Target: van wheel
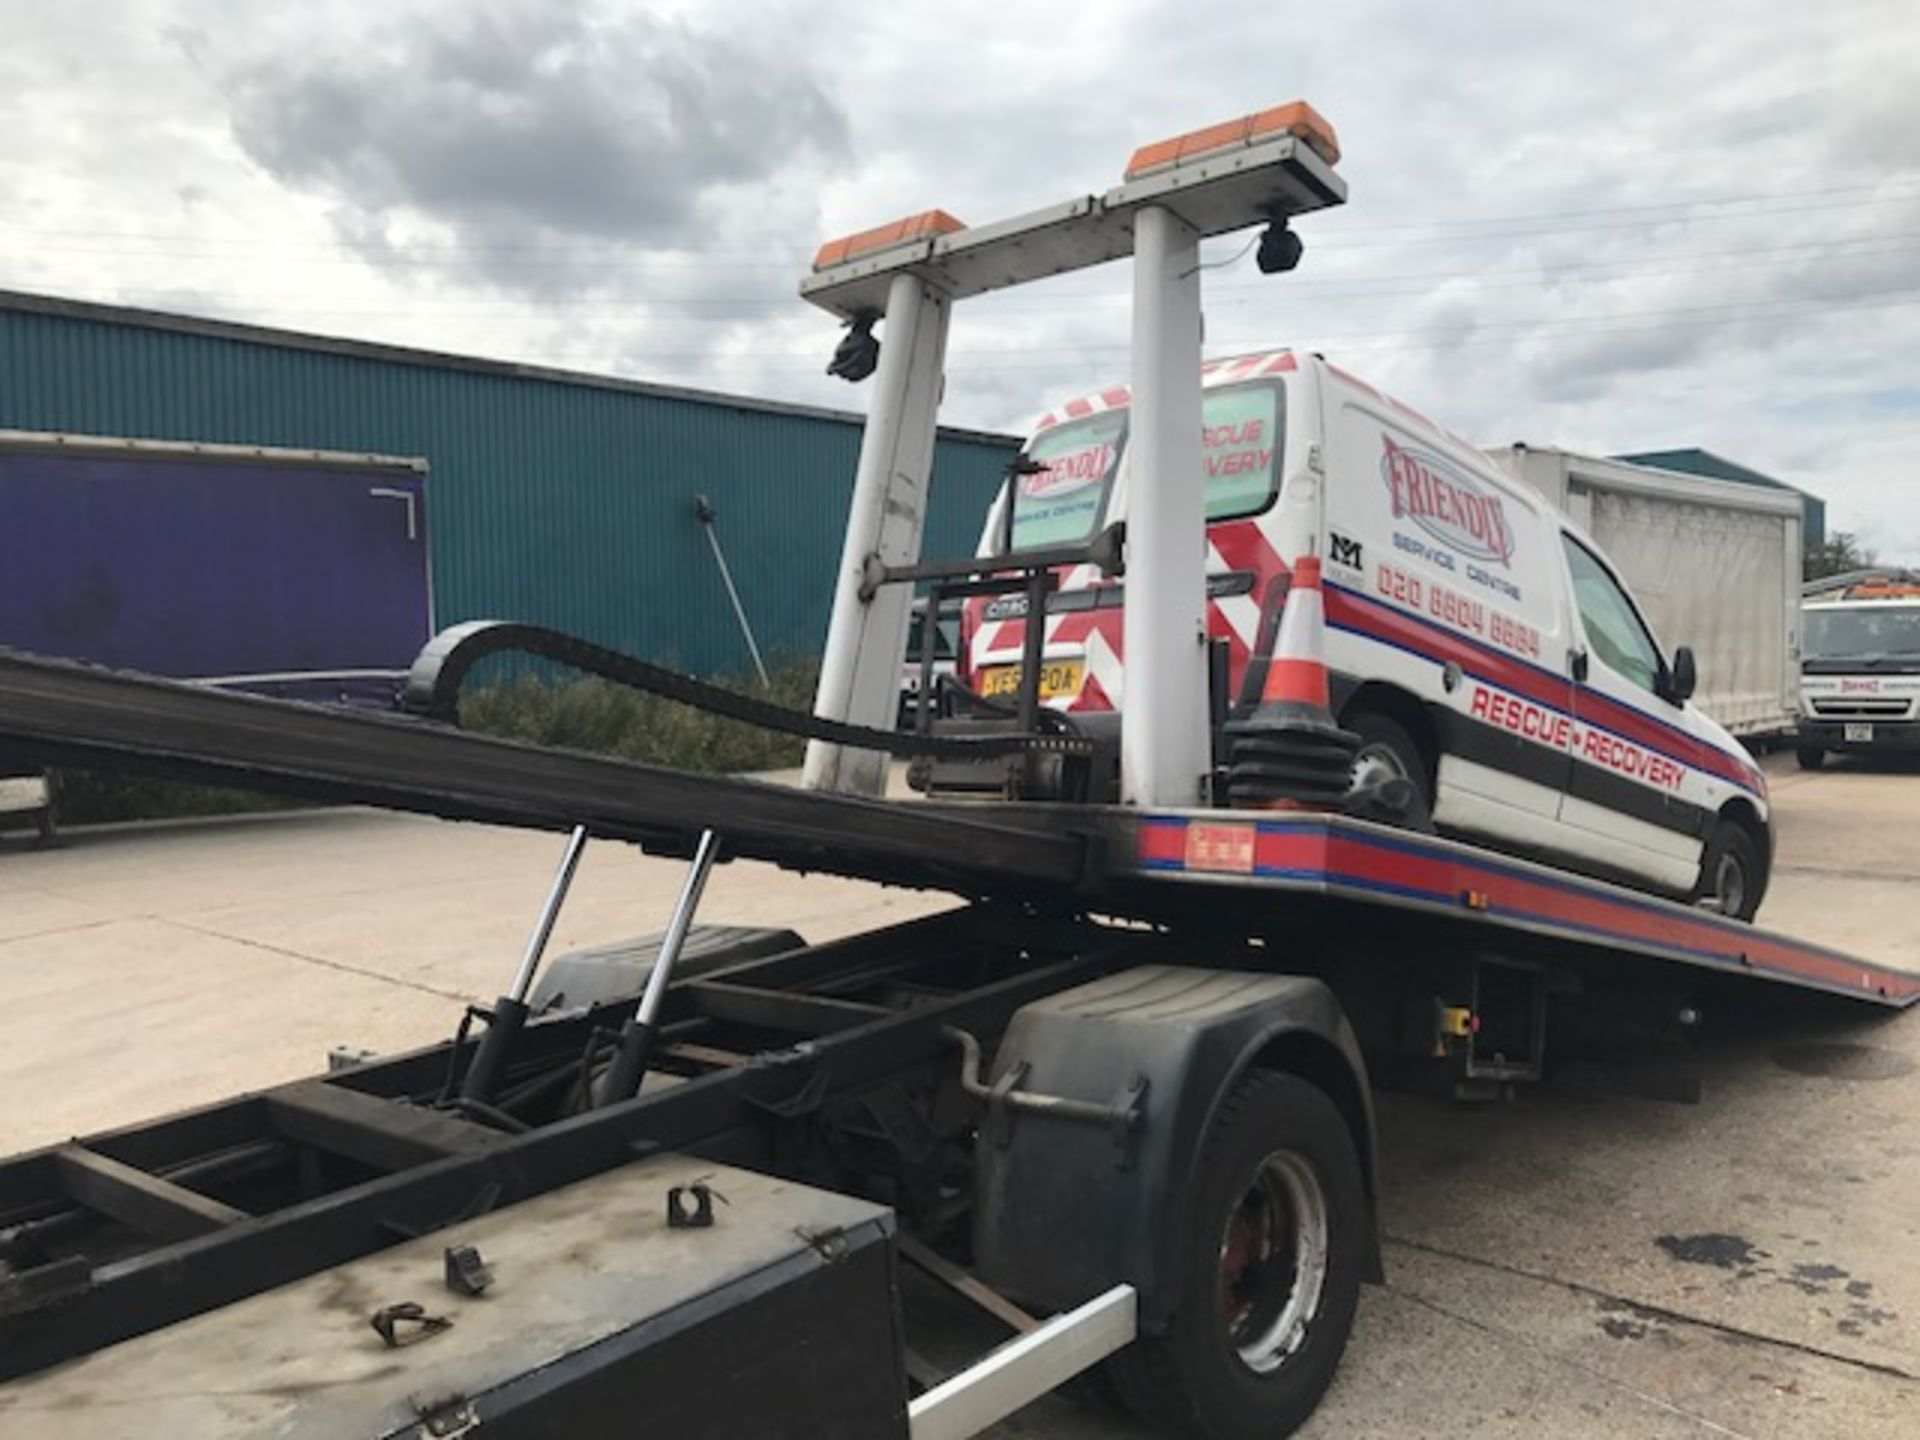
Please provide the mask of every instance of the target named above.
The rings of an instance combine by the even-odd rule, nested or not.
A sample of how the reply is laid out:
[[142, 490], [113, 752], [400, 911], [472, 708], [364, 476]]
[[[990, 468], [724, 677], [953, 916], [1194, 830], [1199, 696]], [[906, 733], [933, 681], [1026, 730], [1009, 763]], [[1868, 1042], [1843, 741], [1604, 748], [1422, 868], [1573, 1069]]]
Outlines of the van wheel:
[[1811, 746], [1801, 746], [1796, 749], [1796, 760], [1800, 769], [1808, 771], [1816, 771], [1824, 768], [1827, 760], [1827, 751], [1823, 748]]
[[1694, 894], [1695, 902], [1705, 908], [1736, 919], [1750, 921], [1757, 911], [1764, 888], [1764, 881], [1754, 841], [1745, 829], [1734, 821], [1722, 820], [1716, 827], [1704, 852], [1700, 875]]
[[1308, 1418], [1331, 1382], [1354, 1320], [1364, 1266], [1369, 1211], [1358, 1156], [1346, 1121], [1324, 1091], [1292, 1075], [1255, 1071], [1226, 1097], [1204, 1140], [1191, 1188], [1184, 1197], [1185, 1237], [1177, 1261], [1175, 1314], [1166, 1334], [1142, 1337], [1109, 1362], [1116, 1388], [1131, 1409], [1168, 1434], [1220, 1440], [1260, 1440], [1288, 1435]]
[[1362, 740], [1354, 761], [1352, 788], [1357, 791], [1394, 779], [1406, 780], [1416, 791], [1422, 817], [1431, 816], [1434, 800], [1431, 774], [1425, 757], [1417, 744], [1401, 725], [1382, 714], [1362, 710], [1345, 717], [1342, 723]]

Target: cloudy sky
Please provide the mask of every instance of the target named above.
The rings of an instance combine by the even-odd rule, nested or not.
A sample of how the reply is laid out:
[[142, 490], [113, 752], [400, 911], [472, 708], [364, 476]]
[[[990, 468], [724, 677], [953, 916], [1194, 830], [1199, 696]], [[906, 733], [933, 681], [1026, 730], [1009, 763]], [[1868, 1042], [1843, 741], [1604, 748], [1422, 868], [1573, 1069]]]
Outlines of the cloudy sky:
[[[1276, 343], [1320, 349], [1468, 435], [1611, 452], [1700, 444], [1828, 497], [1830, 526], [1855, 531], [1884, 557], [1920, 561], [1920, 12], [1912, 0], [1617, 0], [1613, 3], [1155, 0], [969, 5], [607, 0], [77, 0], [35, 8], [15, 0], [0, 63], [0, 286], [164, 308], [856, 409], [865, 397], [822, 374], [834, 326], [792, 296], [819, 240], [937, 204], [976, 224], [1112, 185], [1136, 144], [1301, 96], [1338, 127], [1351, 203], [1301, 222], [1308, 255], [1295, 275], [1266, 280], [1245, 257], [1207, 273], [1209, 347], [1217, 354]], [[1126, 268], [1110, 267], [963, 307], [954, 333], [946, 420], [1016, 430], [1059, 397], [1124, 377], [1128, 321]]]

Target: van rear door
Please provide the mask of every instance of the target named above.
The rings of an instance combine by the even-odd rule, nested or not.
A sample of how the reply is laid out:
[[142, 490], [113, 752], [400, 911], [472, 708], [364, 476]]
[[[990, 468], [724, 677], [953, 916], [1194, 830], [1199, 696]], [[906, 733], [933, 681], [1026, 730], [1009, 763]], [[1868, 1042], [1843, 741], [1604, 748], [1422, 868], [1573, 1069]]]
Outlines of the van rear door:
[[[1125, 441], [1127, 415], [1123, 407], [1081, 415], [1041, 430], [1025, 449], [1033, 469], [1012, 475], [991, 512], [978, 552], [984, 557], [1075, 545], [1089, 541], [1105, 521]], [[1062, 591], [1049, 602], [1047, 615], [1029, 618], [1022, 594], [974, 599], [967, 608], [962, 641], [965, 680], [979, 695], [1005, 700], [1019, 693], [1026, 624], [1039, 623], [1046, 628], [1039, 687], [1041, 703], [1072, 707], [1089, 688], [1087, 629], [1100, 596], [1091, 591], [1098, 571], [1087, 565], [1055, 571]], [[1060, 616], [1071, 606], [1085, 611], [1072, 634], [1061, 634]]]
[[[1208, 528], [1208, 633], [1228, 643], [1233, 687], [1239, 686], [1260, 624], [1259, 598], [1278, 567], [1260, 529], [1280, 490], [1288, 395], [1280, 378], [1224, 382], [1210, 379], [1203, 396], [1202, 454]], [[983, 534], [979, 553], [984, 556], [1083, 542], [1104, 526], [1125, 518], [1131, 478], [1126, 460], [1127, 392], [1118, 388], [1101, 393], [1107, 410], [1067, 407], [1065, 423], [1046, 424], [1027, 445], [1027, 457], [1043, 468], [1018, 478], [1010, 523], [1004, 487]], [[1122, 582], [1083, 564], [1059, 571], [1059, 589], [1048, 601], [1040, 692], [1042, 702], [1083, 713], [1117, 709], [1124, 699]], [[1012, 595], [972, 602], [965, 646], [969, 683], [980, 694], [999, 699], [1016, 692], [1024, 635], [1025, 597]], [[1274, 356], [1252, 359], [1275, 365]]]

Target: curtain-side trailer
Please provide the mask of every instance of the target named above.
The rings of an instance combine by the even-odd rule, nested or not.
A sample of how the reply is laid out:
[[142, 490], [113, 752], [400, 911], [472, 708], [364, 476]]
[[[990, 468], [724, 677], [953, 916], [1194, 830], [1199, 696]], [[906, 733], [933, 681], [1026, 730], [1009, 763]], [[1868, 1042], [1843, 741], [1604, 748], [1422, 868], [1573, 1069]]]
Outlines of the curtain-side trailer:
[[432, 630], [423, 461], [369, 455], [0, 431], [0, 643], [23, 650], [289, 698], [390, 704], [413, 656]]
[[1798, 496], [1550, 448], [1517, 444], [1488, 451], [1496, 463], [1533, 486], [1588, 532], [1615, 561], [1647, 612], [1645, 617], [1664, 643], [1692, 647], [1698, 664], [1697, 705], [1736, 737], [1753, 738], [1790, 731], [1796, 723], [1800, 656], [1800, 584], [1803, 520]]
[[[380, 456], [0, 430], [0, 645], [289, 698], [389, 706], [412, 656], [433, 629], [425, 508], [426, 462]], [[0, 818], [37, 824], [42, 842], [53, 839], [56, 796], [48, 776], [0, 753]]]

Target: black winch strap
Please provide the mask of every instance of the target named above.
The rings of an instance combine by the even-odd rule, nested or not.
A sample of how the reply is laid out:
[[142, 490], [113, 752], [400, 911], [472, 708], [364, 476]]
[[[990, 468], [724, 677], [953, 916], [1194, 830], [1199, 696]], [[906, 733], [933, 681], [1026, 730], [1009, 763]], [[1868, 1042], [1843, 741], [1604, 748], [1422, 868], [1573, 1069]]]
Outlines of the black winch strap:
[[[447, 723], [456, 723], [459, 694], [466, 676], [481, 659], [511, 652], [536, 656], [609, 681], [768, 730], [908, 758], [960, 759], [1026, 753], [1091, 755], [1093, 743], [1077, 734], [944, 737], [866, 727], [828, 720], [717, 686], [551, 629], [517, 622], [475, 621], [444, 629], [422, 650], [412, 666], [402, 698], [405, 710]], [[1043, 711], [1043, 723], [1068, 724], [1053, 712]]]

